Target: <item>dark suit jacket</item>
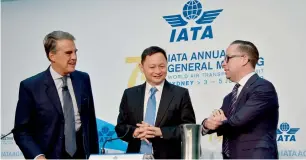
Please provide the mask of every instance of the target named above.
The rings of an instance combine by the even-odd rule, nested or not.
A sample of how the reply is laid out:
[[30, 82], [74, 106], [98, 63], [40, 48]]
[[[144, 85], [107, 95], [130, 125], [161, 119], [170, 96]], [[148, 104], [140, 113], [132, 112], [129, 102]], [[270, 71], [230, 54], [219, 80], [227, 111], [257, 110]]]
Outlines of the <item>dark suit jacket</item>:
[[[26, 159], [32, 159], [40, 154], [44, 154], [49, 159], [57, 159], [61, 158], [64, 141], [64, 118], [61, 104], [57, 90], [48, 67], [47, 70], [25, 80], [20, 83], [19, 98], [16, 111], [15, 120], [15, 125], [14, 138]], [[94, 106], [91, 87], [89, 76], [86, 72], [75, 71], [69, 75], [72, 82], [81, 119], [82, 125], [84, 150], [87, 157], [92, 153], [98, 153], [98, 141], [96, 121]]]
[[266, 158], [273, 159], [278, 158], [278, 152], [276, 139], [276, 135], [279, 113], [278, 111], [279, 107], [277, 94], [273, 84], [266, 80], [261, 78], [256, 73], [246, 83], [238, 97], [233, 115], [229, 118], [229, 107], [231, 100], [231, 94], [229, 94], [225, 97], [221, 108], [224, 112], [228, 120], [223, 123], [216, 131], [219, 136], [227, 137], [229, 140], [230, 158], [247, 159], [255, 158], [258, 159]]
[[[196, 121], [194, 112], [188, 90], [184, 88], [171, 84], [165, 80], [159, 107], [156, 119], [155, 126], [160, 128], [162, 132], [163, 138], [157, 137], [150, 140], [153, 146], [154, 156], [157, 159], [161, 158], [164, 159], [168, 159], [172, 158], [179, 159], [181, 158], [181, 139], [179, 126], [180, 124], [193, 123], [193, 125]], [[145, 90], [146, 83], [130, 88], [125, 90], [121, 101], [119, 114], [116, 127], [115, 128], [116, 132], [119, 137], [124, 135], [129, 127], [129, 131], [126, 136], [122, 139], [128, 143], [127, 153], [139, 153], [140, 149], [141, 141], [138, 139], [132, 137], [133, 133], [136, 128], [136, 124], [143, 122], [144, 106], [144, 102]]]

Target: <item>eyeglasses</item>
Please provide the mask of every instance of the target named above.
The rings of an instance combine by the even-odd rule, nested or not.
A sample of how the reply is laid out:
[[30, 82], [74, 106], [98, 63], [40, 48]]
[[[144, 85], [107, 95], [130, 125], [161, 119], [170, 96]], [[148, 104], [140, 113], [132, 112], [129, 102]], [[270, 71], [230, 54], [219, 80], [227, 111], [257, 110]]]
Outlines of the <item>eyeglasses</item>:
[[226, 55], [224, 59], [224, 62], [228, 63], [231, 58], [239, 57], [243, 57], [245, 55], [234, 55], [230, 56]]

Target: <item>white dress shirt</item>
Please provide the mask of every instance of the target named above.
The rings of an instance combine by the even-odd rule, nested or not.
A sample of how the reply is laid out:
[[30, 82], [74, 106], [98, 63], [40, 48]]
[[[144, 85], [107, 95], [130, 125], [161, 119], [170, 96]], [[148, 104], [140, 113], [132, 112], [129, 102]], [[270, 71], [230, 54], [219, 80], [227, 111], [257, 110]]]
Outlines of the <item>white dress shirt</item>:
[[[162, 82], [162, 83], [154, 87], [158, 88], [157, 89], [156, 94], [155, 92], [156, 104], [156, 108], [155, 119], [156, 121], [156, 118], [159, 107], [160, 102], [163, 89], [164, 83], [165, 81]], [[151, 94], [150, 91], [150, 89], [154, 86], [150, 85], [147, 81], [146, 84], [145, 92], [144, 105], [144, 116], [143, 116], [144, 118], [142, 119], [145, 119], [146, 112], [147, 106], [148, 101]], [[155, 123], [155, 121], [153, 122]]]
[[[80, 116], [78, 110], [77, 104], [71, 79], [69, 75], [68, 74], [67, 80], [67, 84], [69, 91], [69, 92], [71, 96], [73, 105], [75, 118], [75, 128], [77, 132], [80, 128], [81, 124]], [[63, 97], [62, 92], [63, 82], [61, 78], [64, 77], [58, 73], [50, 66], [50, 72], [53, 79], [59, 96], [61, 103], [61, 104], [63, 108]], [[62, 108], [63, 111], [64, 113], [64, 111]]]
[[238, 89], [237, 96], [238, 97], [241, 91], [247, 82], [251, 77], [252, 76], [256, 73], [254, 72], [252, 72], [246, 75], [238, 82], [240, 85]]

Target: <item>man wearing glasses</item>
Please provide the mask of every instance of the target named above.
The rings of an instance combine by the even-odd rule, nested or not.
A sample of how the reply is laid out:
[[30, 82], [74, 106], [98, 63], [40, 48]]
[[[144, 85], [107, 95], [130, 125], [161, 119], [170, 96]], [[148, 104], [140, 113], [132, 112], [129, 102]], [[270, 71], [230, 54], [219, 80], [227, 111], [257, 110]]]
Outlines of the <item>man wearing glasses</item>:
[[279, 107], [277, 93], [272, 83], [258, 76], [254, 71], [259, 58], [259, 54], [255, 45], [249, 41], [236, 40], [230, 44], [226, 51], [225, 59], [222, 65], [224, 69], [227, 78], [236, 84], [234, 87], [232, 92], [225, 96], [221, 109], [215, 110], [209, 118], [204, 119], [202, 123], [203, 126], [202, 135], [209, 134], [216, 132], [218, 136], [223, 135], [222, 153], [224, 159], [260, 159], [265, 158], [274, 159], [278, 158], [278, 152], [276, 138], [276, 133], [279, 113], [278, 110]]

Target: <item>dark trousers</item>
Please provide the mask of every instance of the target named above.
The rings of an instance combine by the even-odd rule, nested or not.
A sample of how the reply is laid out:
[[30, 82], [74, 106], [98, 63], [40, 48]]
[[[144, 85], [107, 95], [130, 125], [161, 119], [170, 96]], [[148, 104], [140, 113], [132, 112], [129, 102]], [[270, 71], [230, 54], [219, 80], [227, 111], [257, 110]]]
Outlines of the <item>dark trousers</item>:
[[65, 144], [63, 147], [62, 155], [62, 159], [85, 159], [86, 157], [85, 155], [83, 143], [82, 128], [80, 128], [80, 130], [76, 132], [76, 139], [77, 149], [75, 155], [71, 157], [65, 150]]
[[277, 150], [274, 151], [273, 149], [263, 148], [252, 148], [254, 149], [250, 149], [239, 152], [239, 155], [237, 155], [234, 157], [230, 157], [222, 153], [223, 157], [223, 159], [276, 159], [280, 158], [278, 156]]

